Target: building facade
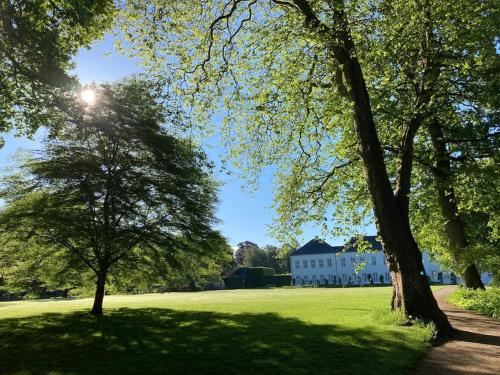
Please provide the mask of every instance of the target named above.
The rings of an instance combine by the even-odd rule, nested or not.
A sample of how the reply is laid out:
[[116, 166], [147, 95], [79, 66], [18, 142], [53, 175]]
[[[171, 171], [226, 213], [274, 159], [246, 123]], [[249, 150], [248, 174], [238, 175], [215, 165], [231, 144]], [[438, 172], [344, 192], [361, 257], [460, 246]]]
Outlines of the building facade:
[[[391, 284], [391, 278], [382, 249], [381, 243], [373, 236], [367, 236], [363, 238], [370, 244], [372, 251], [364, 253], [359, 253], [352, 240], [343, 246], [331, 246], [323, 240], [313, 239], [292, 253], [290, 257], [290, 266], [293, 285], [359, 285], [382, 284]], [[447, 284], [460, 283], [460, 278], [450, 271], [442, 270], [438, 264], [432, 261], [428, 253], [423, 252], [423, 263], [425, 271], [431, 282]], [[491, 278], [490, 273], [484, 273], [480, 276], [485, 284], [489, 282]]]

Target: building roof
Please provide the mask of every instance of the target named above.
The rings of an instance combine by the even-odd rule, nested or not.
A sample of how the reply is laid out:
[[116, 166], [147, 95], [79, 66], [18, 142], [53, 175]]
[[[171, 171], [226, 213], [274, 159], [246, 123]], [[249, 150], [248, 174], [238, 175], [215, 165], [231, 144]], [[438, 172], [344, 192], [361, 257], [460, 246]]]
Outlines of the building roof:
[[303, 246], [291, 253], [291, 255], [303, 255], [316, 254], [335, 253], [341, 250], [343, 247], [333, 247], [324, 241], [319, 239], [313, 239], [307, 243]]
[[[330, 253], [347, 252], [357, 252], [355, 245], [356, 238], [352, 238], [343, 246], [333, 246], [329, 245], [326, 241], [319, 239], [315, 238], [293, 252], [292, 251], [291, 256], [298, 255], [326, 254]], [[373, 250], [378, 251], [382, 251], [381, 243], [377, 240], [376, 236], [364, 236], [364, 239], [371, 244]]]
[[[363, 239], [369, 243], [374, 251], [381, 251], [383, 250], [380, 241], [378, 241], [376, 236], [364, 236]], [[356, 243], [356, 238], [352, 237], [344, 246], [345, 249], [344, 252], [357, 252], [357, 249], [355, 245]]]

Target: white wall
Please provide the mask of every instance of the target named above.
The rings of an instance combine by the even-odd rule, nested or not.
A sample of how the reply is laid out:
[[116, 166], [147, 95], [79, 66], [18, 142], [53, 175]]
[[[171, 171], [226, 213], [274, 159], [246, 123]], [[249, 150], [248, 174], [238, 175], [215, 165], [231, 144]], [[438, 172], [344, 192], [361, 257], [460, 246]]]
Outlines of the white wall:
[[[374, 284], [380, 284], [379, 276], [383, 275], [385, 284], [391, 284], [390, 276], [382, 250], [375, 253], [361, 253], [354, 252], [302, 255], [294, 255], [290, 257], [292, 279], [295, 280], [295, 285], [301, 285], [303, 281], [307, 284], [321, 282], [326, 278], [331, 285], [335, 281], [338, 285], [338, 278], [342, 278], [342, 284], [370, 284], [369, 275], [371, 275]], [[423, 253], [423, 262], [426, 273], [433, 282], [441, 282], [445, 284], [451, 284], [453, 281], [452, 273], [441, 269], [437, 263], [432, 262], [428, 253]], [[358, 264], [365, 263], [365, 266], [356, 275], [353, 263]], [[491, 274], [483, 273], [481, 276], [484, 283], [488, 283], [491, 279]], [[456, 276], [456, 282], [460, 283], [460, 278]], [[303, 267], [305, 261], [308, 267]]]

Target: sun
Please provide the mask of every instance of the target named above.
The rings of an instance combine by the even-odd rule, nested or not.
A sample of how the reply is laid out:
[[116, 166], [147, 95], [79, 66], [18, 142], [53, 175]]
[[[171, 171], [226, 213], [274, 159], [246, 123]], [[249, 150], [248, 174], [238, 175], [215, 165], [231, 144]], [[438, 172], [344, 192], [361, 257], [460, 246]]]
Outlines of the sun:
[[85, 89], [81, 91], [80, 96], [81, 98], [86, 104], [90, 106], [96, 103], [96, 94], [94, 90], [90, 89]]

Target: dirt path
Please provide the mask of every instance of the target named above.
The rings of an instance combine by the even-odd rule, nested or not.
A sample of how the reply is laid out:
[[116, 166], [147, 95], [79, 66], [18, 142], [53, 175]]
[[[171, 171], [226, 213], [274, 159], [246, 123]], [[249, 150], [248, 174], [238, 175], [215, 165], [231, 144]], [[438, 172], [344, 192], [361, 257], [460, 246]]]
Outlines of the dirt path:
[[439, 305], [448, 317], [452, 325], [458, 332], [452, 339], [438, 346], [433, 347], [415, 370], [415, 375], [466, 374], [492, 374], [496, 375], [500, 374], [500, 322], [491, 318], [464, 310], [451, 305], [446, 302], [447, 296], [456, 288], [452, 286], [441, 289], [434, 294]]

